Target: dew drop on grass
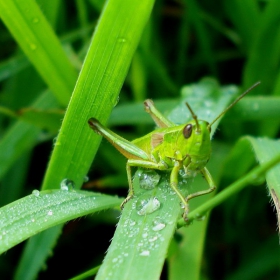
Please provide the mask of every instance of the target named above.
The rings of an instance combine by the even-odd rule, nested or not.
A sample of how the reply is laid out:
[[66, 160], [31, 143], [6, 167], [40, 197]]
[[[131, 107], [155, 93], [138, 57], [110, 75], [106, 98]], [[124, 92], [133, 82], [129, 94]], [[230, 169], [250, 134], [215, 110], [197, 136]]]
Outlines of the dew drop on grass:
[[137, 224], [136, 223], [134, 220], [130, 220], [129, 226], [133, 226]]
[[195, 217], [196, 220], [198, 221], [202, 221], [206, 219], [206, 215], [201, 215], [197, 213]]
[[160, 204], [159, 200], [155, 197], [148, 197], [146, 198], [145, 198], [138, 200], [136, 206], [137, 214], [143, 216], [141, 215], [146, 215], [155, 212], [158, 208], [159, 210]]
[[59, 141], [57, 141], [58, 137], [59, 136], [57, 136], [53, 138], [53, 146], [60, 146], [61, 145]]
[[118, 43], [123, 43], [121, 44], [126, 43], [126, 39], [124, 37], [120, 37], [119, 39], [118, 37], [118, 41], [117, 39]]
[[139, 255], [142, 256], [149, 256], [150, 255], [150, 251], [148, 250], [145, 250], [141, 251]]
[[159, 231], [163, 229], [163, 227], [164, 229], [166, 225], [160, 217], [156, 217], [153, 222], [153, 226], [152, 229], [154, 231]]
[[159, 183], [160, 179], [160, 176], [156, 171], [152, 170], [145, 170], [140, 174], [139, 183], [140, 187], [143, 189], [149, 190], [155, 188], [155, 186]]
[[40, 191], [36, 189], [35, 188], [32, 192], [32, 195], [36, 196], [34, 197], [39, 197], [40, 195]]
[[68, 179], [63, 179], [60, 184], [60, 189], [64, 191], [68, 191], [74, 189], [75, 187], [75, 185], [73, 181]]
[[120, 96], [118, 96], [114, 104], [114, 107], [117, 106], [118, 102], [119, 104]]

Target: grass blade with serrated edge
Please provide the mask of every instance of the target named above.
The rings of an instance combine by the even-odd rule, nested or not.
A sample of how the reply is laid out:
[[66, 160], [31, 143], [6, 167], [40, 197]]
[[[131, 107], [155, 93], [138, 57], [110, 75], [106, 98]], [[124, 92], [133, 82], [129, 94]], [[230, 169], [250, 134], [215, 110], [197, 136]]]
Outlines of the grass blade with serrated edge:
[[[280, 155], [280, 140], [274, 140], [266, 138], [256, 138], [250, 137], [249, 139], [252, 145], [253, 145], [254, 151], [260, 164], [261, 165], [267, 162], [276, 155]], [[280, 217], [280, 164], [269, 170], [266, 174], [266, 179], [268, 187], [277, 212], [278, 228], [279, 231]]]
[[84, 191], [74, 191], [52, 190], [40, 192], [38, 191], [33, 191], [33, 194], [20, 199], [1, 208], [0, 209], [0, 254], [28, 238], [46, 229], [65, 222], [79, 217], [85, 215], [116, 206], [120, 204], [122, 200], [118, 198]]

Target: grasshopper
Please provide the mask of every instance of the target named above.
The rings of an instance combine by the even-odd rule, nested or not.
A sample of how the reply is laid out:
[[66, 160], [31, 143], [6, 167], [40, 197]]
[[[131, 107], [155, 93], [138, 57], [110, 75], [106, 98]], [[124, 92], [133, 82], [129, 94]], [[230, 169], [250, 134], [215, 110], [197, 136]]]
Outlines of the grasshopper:
[[[166, 171], [171, 171], [170, 178], [170, 186], [178, 196], [184, 208], [183, 217], [186, 222], [189, 209], [189, 200], [193, 198], [213, 192], [216, 188], [214, 181], [206, 166], [211, 154], [211, 141], [210, 134], [212, 125], [250, 91], [257, 86], [261, 82], [257, 82], [241, 95], [223, 111], [210, 123], [203, 120], [199, 120], [188, 103], [186, 105], [193, 119], [186, 124], [176, 125], [162, 115], [156, 108], [152, 100], [148, 99], [144, 101], [145, 110], [150, 114], [156, 124], [159, 128], [144, 136], [136, 139], [131, 142], [121, 137], [102, 125], [97, 119], [93, 118], [88, 120], [89, 126], [97, 133], [101, 135], [105, 138], [121, 153], [128, 159], [126, 166], [129, 188], [128, 196], [121, 205], [122, 210], [127, 201], [133, 197], [134, 193], [131, 170], [132, 167], [141, 167], [151, 169]], [[209, 185], [208, 189], [190, 194], [185, 198], [178, 188], [178, 178], [180, 169], [183, 169], [187, 177], [194, 177], [197, 173], [201, 173]]]

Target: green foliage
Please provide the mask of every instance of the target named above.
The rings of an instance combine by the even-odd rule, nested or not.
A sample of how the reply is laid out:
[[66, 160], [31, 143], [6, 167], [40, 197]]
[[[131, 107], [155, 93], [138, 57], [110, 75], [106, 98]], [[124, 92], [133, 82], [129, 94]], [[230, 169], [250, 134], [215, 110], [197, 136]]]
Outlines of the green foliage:
[[[276, 214], [279, 221], [280, 171], [277, 165], [280, 161], [279, 129], [280, 119], [279, 63], [280, 57], [279, 39], [280, 1], [244, 1], [230, 0], [218, 1], [215, 7], [208, 1], [151, 1], [110, 0], [44, 1], [22, 1], [0, 0], [0, 41], [0, 206], [0, 253], [0, 274], [3, 279], [67, 278], [84, 279], [99, 271], [96, 279], [243, 279], [279, 279], [280, 273]], [[92, 116], [127, 139], [132, 140], [152, 131], [154, 124], [142, 105], [145, 98], [153, 99], [157, 108], [175, 123], [186, 123], [190, 118], [185, 102], [189, 102], [199, 119], [211, 121], [239, 94], [260, 79], [261, 84], [226, 114], [213, 128], [213, 151], [208, 167], [218, 187], [217, 193], [194, 199], [190, 206], [190, 225], [186, 226], [181, 217], [182, 211], [168, 184], [169, 173], [159, 172], [160, 183], [148, 190], [142, 189], [140, 179], [147, 170], [135, 169], [134, 186], [137, 194], [125, 207], [121, 215], [118, 206], [127, 193], [125, 159], [104, 140], [100, 146], [101, 137], [91, 131], [86, 121]], [[208, 188], [199, 174], [194, 180], [180, 178], [180, 187], [185, 194]], [[141, 202], [155, 196], [161, 206], [150, 214], [140, 215]], [[75, 191], [59, 190], [64, 181], [75, 185]], [[64, 223], [90, 213], [86, 218]], [[41, 188], [39, 196], [32, 190]], [[14, 246], [31, 237], [25, 244]], [[270, 200], [273, 204], [277, 214], [269, 204]], [[267, 196], [267, 185], [271, 199]], [[89, 181], [84, 181], [88, 173]]]

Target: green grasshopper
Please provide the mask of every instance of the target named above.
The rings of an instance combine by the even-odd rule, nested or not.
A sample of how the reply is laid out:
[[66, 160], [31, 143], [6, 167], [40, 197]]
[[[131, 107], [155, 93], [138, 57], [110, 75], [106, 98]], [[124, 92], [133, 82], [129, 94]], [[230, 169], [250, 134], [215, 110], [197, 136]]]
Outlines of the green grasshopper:
[[[250, 91], [257, 86], [261, 82], [258, 82], [242, 94], [210, 123], [206, 121], [198, 119], [188, 103], [185, 103], [191, 114], [193, 119], [186, 124], [176, 125], [162, 115], [156, 108], [151, 100], [147, 99], [144, 103], [145, 109], [151, 116], [156, 124], [159, 128], [144, 136], [136, 139], [131, 142], [121, 137], [102, 125], [97, 119], [91, 118], [88, 122], [90, 127], [97, 133], [104, 137], [121, 153], [128, 159], [126, 167], [129, 186], [129, 190], [128, 195], [121, 205], [122, 210], [127, 201], [133, 197], [134, 191], [132, 182], [131, 167], [141, 167], [151, 169], [167, 171], [171, 171], [170, 180], [170, 186], [176, 193], [180, 199], [184, 208], [183, 218], [186, 222], [189, 209], [189, 200], [195, 197], [207, 194], [215, 190], [216, 187], [213, 179], [207, 168], [205, 167], [210, 158], [211, 150], [211, 141], [210, 134], [212, 125]], [[178, 179], [179, 171], [183, 168], [187, 177], [194, 177], [199, 171], [206, 180], [209, 186], [208, 190], [199, 191], [189, 195], [185, 198], [178, 188]]]

